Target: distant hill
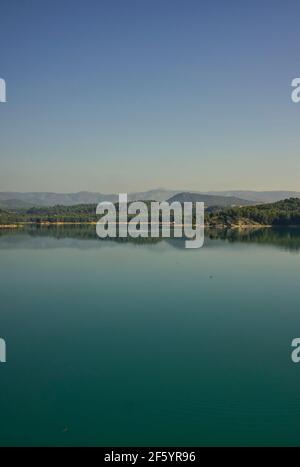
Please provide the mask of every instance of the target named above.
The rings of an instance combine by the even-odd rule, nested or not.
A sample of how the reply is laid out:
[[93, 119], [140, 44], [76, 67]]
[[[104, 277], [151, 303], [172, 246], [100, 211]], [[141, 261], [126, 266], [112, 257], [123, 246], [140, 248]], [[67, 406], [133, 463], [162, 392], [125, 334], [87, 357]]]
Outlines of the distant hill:
[[79, 204], [96, 204], [104, 200], [110, 201], [114, 201], [115, 196], [109, 195], [103, 195], [100, 193], [85, 192], [71, 193], [62, 193], [40, 192], [28, 192], [24, 193], [20, 192], [0, 192], [0, 205], [9, 202], [11, 203], [10, 208], [19, 207], [18, 203], [22, 202], [31, 207], [34, 206], [44, 206], [48, 207], [58, 205], [69, 206]]
[[32, 207], [32, 204], [21, 200], [19, 199], [8, 199], [4, 200], [0, 200], [0, 209], [26, 209]]
[[242, 190], [240, 191], [236, 190], [231, 191], [210, 191], [206, 193], [210, 195], [227, 196], [232, 196], [240, 198], [258, 203], [271, 203], [291, 198], [300, 198], [300, 192], [294, 191], [248, 191]]
[[[0, 192], [0, 208], [16, 209], [37, 206], [42, 206], [49, 207], [57, 205], [72, 206], [82, 204], [98, 204], [99, 202], [106, 201], [117, 202], [117, 194], [108, 194], [96, 192], [82, 191], [81, 192], [71, 193], [33, 192]], [[288, 191], [212, 191], [208, 192], [196, 191], [191, 192], [187, 190], [188, 194], [215, 197], [216, 201], [221, 202], [221, 198], [226, 198], [223, 204], [217, 204], [222, 206], [235, 204], [240, 205], [247, 204], [247, 201], [253, 203], [269, 203], [278, 201], [289, 198], [300, 198], [300, 192]], [[147, 191], [128, 193], [128, 201], [147, 200], [165, 201], [182, 193], [178, 190], [171, 190], [160, 188]], [[209, 205], [211, 198], [207, 198], [207, 205]]]
[[[22, 207], [20, 203], [24, 203], [24, 207], [42, 206], [49, 207], [58, 205], [71, 206], [79, 204], [98, 204], [99, 202], [106, 201], [117, 202], [118, 198], [118, 194], [106, 194], [93, 192], [81, 191], [83, 192], [71, 193], [32, 192], [28, 192], [24, 193], [20, 192], [0, 192], [0, 207], [17, 208]], [[145, 200], [151, 200], [162, 201], [167, 199], [178, 192], [173, 190], [156, 189], [148, 191], [132, 193], [128, 194], [128, 201]]]
[[225, 207], [242, 206], [254, 204], [253, 202], [236, 197], [228, 196], [222, 196], [202, 194], [197, 193], [183, 192], [184, 193], [179, 193], [175, 195], [168, 199], [168, 202], [178, 201], [182, 203], [185, 202], [204, 202], [206, 207]]
[[156, 189], [143, 192], [130, 193], [128, 196], [129, 201], [133, 201], [142, 200], [149, 201], [153, 200], [158, 201], [165, 201], [172, 196], [173, 196], [179, 192], [178, 190], [177, 190]]

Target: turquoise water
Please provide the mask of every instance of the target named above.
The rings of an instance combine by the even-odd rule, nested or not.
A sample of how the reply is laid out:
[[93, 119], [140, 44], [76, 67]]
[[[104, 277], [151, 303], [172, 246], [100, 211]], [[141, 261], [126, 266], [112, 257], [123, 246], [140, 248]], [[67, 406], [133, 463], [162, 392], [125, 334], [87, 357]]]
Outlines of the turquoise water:
[[97, 239], [93, 228], [60, 228], [0, 232], [0, 337], [5, 338], [7, 346], [7, 364], [0, 364], [0, 445], [162, 446], [253, 445], [300, 445], [300, 366], [291, 362], [291, 339], [300, 336], [300, 230], [268, 230], [240, 235], [228, 232], [207, 234], [204, 247], [198, 250], [186, 250], [181, 240], [162, 241], [151, 243], [105, 241]]

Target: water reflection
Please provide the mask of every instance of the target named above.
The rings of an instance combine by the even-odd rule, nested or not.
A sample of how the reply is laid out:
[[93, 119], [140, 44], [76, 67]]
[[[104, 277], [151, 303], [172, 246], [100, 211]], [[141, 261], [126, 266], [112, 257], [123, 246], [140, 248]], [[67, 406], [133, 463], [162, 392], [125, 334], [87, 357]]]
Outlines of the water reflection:
[[[101, 239], [96, 235], [95, 225], [56, 225], [38, 226], [34, 225], [18, 228], [6, 228], [0, 229], [0, 248], [24, 246], [30, 247], [31, 241], [33, 247], [44, 247], [48, 248], [62, 246], [66, 247], [70, 246], [74, 246], [83, 248], [94, 247], [97, 241], [99, 246], [115, 243], [130, 243], [138, 245], [157, 245], [164, 242], [176, 248], [184, 249], [184, 239], [170, 238], [171, 239], [159, 238], [143, 238]], [[283, 228], [271, 228], [231, 229], [206, 229], [205, 234], [205, 242], [204, 247], [214, 247], [236, 242], [247, 244], [257, 244], [274, 246], [287, 251], [296, 252], [300, 251], [300, 228], [293, 227], [285, 227]], [[57, 240], [64, 240], [64, 242], [57, 242]], [[39, 239], [38, 244], [35, 239]]]

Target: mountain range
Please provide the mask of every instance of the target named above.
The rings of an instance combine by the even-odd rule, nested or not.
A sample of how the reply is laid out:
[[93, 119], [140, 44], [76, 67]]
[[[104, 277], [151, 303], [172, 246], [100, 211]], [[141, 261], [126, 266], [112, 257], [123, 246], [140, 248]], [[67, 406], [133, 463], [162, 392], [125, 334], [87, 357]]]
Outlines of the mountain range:
[[[207, 192], [195, 191], [190, 191], [182, 192], [178, 190], [169, 190], [160, 188], [143, 192], [136, 192], [128, 194], [128, 201], [143, 200], [151, 200], [162, 201], [179, 198], [188, 201], [204, 201], [207, 206], [219, 205], [217, 206], [244, 205], [274, 202], [289, 198], [300, 198], [300, 192], [292, 191], [245, 191], [241, 190], [223, 191], [211, 191]], [[81, 191], [82, 192], [68, 193], [34, 192], [0, 192], [0, 208], [5, 209], [12, 209], [29, 208], [33, 206], [48, 206], [63, 205], [68, 206], [80, 204], [96, 204], [103, 201], [117, 202], [119, 196], [115, 194], [107, 194], [95, 192]]]

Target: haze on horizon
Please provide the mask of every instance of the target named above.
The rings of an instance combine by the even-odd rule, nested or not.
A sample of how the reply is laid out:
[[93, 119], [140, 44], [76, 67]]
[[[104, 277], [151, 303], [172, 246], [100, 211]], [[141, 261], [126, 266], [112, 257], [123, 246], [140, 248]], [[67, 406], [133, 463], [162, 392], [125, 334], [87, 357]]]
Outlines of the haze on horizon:
[[212, 2], [191, 0], [187, 3], [177, 0], [142, 2], [135, 0], [86, 0], [55, 0], [51, 2], [1, 0], [0, 58], [0, 77], [5, 79], [7, 86], [7, 103], [0, 105], [0, 191], [31, 191], [68, 192], [89, 191], [107, 193], [146, 191], [160, 186], [180, 191], [255, 190], [300, 190], [299, 124], [300, 106], [291, 101], [291, 80], [300, 75], [300, 63], [296, 48], [299, 35], [300, 4], [295, 0], [266, 0], [241, 3], [237, 0]]

